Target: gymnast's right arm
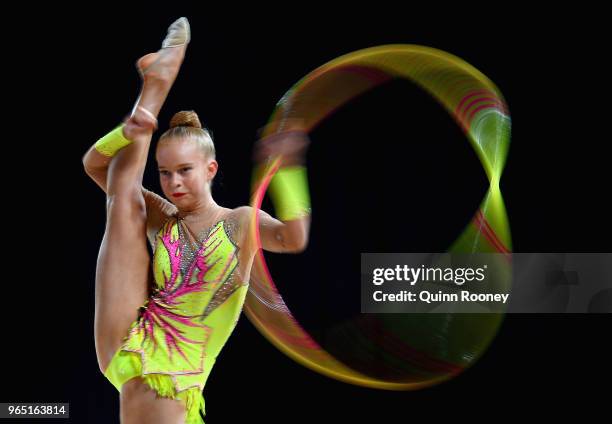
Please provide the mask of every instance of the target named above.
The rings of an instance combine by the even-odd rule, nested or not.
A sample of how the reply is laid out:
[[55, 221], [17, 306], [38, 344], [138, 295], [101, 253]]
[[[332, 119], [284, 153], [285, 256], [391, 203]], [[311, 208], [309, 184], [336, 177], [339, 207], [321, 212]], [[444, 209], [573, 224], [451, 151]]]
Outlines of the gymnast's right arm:
[[[122, 124], [97, 141], [83, 156], [83, 163], [86, 174], [106, 193], [107, 191], [107, 180], [108, 168], [113, 156], [121, 149], [131, 143], [124, 135], [122, 130], [125, 124]], [[167, 218], [175, 213], [176, 209], [174, 205], [155, 193], [148, 190], [142, 186], [143, 196], [145, 200], [147, 212], [147, 232], [151, 240], [151, 235], [155, 234]]]

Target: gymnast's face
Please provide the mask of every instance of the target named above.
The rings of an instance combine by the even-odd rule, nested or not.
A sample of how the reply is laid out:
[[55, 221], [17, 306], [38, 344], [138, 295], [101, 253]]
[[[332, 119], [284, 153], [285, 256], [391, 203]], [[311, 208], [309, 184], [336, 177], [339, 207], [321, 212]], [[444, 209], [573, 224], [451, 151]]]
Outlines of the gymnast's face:
[[210, 194], [210, 183], [216, 174], [218, 167], [216, 160], [206, 157], [195, 141], [191, 140], [176, 140], [170, 139], [158, 144], [156, 155], [160, 178], [160, 182], [164, 195], [179, 208], [186, 208], [195, 207], [199, 201]]

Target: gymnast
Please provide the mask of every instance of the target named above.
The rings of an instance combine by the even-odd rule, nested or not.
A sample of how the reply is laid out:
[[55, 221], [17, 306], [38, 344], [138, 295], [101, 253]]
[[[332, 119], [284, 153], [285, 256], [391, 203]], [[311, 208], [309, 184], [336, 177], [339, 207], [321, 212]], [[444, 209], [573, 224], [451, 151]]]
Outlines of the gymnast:
[[[202, 392], [212, 367], [238, 321], [248, 289], [251, 269], [258, 247], [252, 240], [251, 222], [257, 222], [262, 249], [273, 252], [300, 253], [307, 247], [310, 224], [310, 204], [305, 164], [305, 150], [309, 143], [308, 137], [296, 121], [257, 142], [254, 157], [260, 164], [271, 158], [280, 158], [279, 169], [270, 183], [270, 191], [278, 220], [261, 210], [257, 210], [258, 222], [252, 219], [255, 212], [250, 205], [231, 209], [217, 204], [211, 194], [211, 184], [218, 170], [213, 139], [194, 111], [180, 111], [172, 117], [169, 129], [160, 136], [155, 151], [163, 197], [143, 187], [142, 182], [152, 135], [158, 126], [157, 117], [182, 64], [190, 38], [190, 27], [186, 18], [180, 18], [171, 25], [159, 51], [144, 56], [136, 62], [142, 81], [142, 89], [129, 117], [89, 148], [83, 158], [84, 170], [106, 194], [106, 225], [98, 256], [95, 278], [95, 311], [94, 334], [97, 359], [101, 371], [120, 393], [120, 419], [122, 423], [204, 423], [205, 407]], [[147, 239], [152, 249], [152, 259], [147, 248]]]

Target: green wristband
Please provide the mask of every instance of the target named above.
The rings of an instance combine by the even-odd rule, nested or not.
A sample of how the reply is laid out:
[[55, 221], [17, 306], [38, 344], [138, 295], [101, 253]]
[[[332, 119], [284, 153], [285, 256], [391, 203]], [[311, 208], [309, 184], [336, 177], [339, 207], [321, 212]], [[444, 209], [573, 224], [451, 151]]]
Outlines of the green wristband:
[[102, 154], [108, 157], [113, 157], [119, 150], [133, 142], [127, 139], [123, 134], [123, 128], [125, 124], [121, 124], [113, 130], [97, 141], [94, 145], [95, 149]]
[[270, 184], [270, 195], [273, 202], [277, 217], [282, 221], [286, 221], [298, 219], [311, 214], [311, 208], [307, 176], [306, 167], [302, 166], [288, 166], [279, 169], [273, 178]]

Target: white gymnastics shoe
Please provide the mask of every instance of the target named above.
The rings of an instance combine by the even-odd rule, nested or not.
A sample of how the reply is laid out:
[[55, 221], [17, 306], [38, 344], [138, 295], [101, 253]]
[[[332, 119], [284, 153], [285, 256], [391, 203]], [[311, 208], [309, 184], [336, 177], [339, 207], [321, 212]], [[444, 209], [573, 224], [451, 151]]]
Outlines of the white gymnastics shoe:
[[182, 17], [172, 23], [168, 30], [167, 36], [162, 43], [162, 49], [181, 46], [188, 44], [190, 40], [190, 26], [188, 21], [186, 17]]

